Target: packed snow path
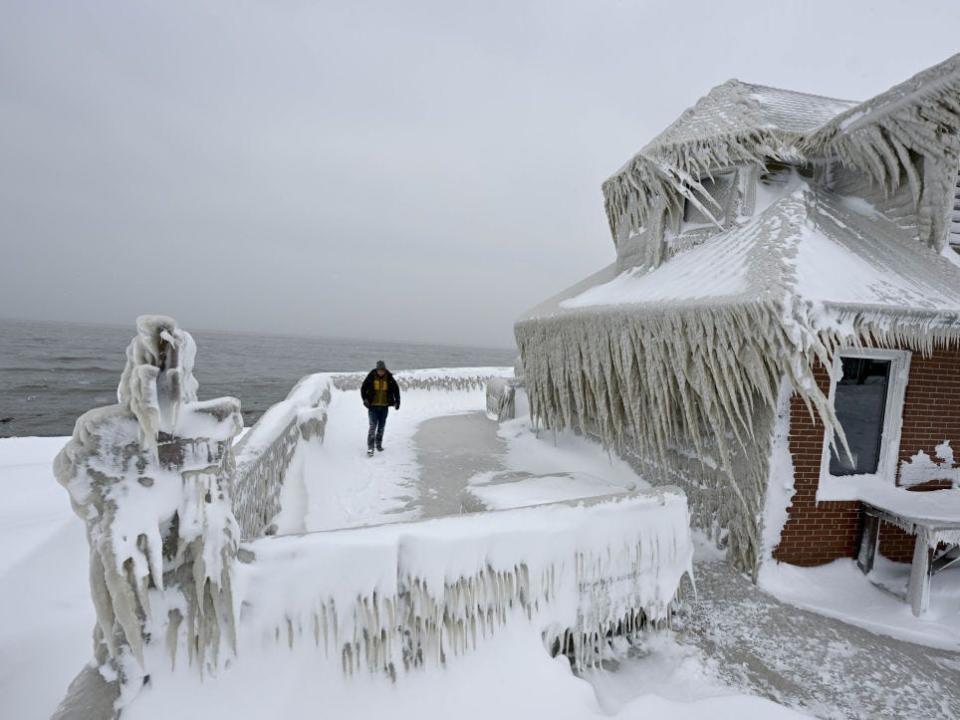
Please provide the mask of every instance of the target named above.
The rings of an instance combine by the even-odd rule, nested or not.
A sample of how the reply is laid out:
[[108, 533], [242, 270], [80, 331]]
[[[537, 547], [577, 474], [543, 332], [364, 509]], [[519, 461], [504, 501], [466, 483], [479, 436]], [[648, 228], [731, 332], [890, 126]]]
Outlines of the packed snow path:
[[695, 564], [698, 599], [691, 602], [680, 624], [684, 641], [697, 646], [712, 660], [721, 679], [732, 686], [826, 718], [954, 719], [960, 716], [960, 654], [939, 650], [878, 635], [842, 622], [787, 605], [760, 590], [727, 563], [715, 560]]
[[307, 445], [295, 456], [283, 490], [281, 515], [276, 519], [280, 535], [368, 525], [616, 493], [642, 484], [626, 463], [609, 457], [597, 443], [567, 433], [552, 441], [533, 435], [526, 417], [498, 425], [479, 410], [485, 404], [483, 389], [461, 392], [410, 390], [404, 392], [401, 411], [389, 411], [384, 440], [385, 451], [368, 459], [365, 450], [367, 415], [356, 391], [335, 391], [329, 403], [329, 419], [323, 444]]
[[413, 438], [420, 467], [418, 482], [418, 503], [424, 518], [484, 509], [484, 505], [468, 492], [469, 479], [481, 473], [503, 471], [507, 447], [506, 442], [498, 436], [496, 423], [490, 421], [481, 411], [457, 416], [432, 418], [422, 423]]

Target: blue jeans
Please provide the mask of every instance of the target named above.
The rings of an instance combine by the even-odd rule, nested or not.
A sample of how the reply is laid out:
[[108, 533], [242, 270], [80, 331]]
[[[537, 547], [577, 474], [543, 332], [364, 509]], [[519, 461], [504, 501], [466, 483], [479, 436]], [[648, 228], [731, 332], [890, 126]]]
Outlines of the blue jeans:
[[368, 449], [381, 446], [384, 432], [385, 423], [387, 418], [389, 407], [371, 405], [368, 409], [369, 427], [367, 439]]

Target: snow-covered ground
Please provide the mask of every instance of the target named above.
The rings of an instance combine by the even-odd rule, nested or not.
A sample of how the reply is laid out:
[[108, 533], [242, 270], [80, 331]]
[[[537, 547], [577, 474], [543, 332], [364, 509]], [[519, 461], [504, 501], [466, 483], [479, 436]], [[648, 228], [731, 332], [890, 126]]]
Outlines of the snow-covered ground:
[[95, 619], [88, 583], [88, 550], [83, 523], [73, 514], [66, 492], [55, 482], [51, 468], [53, 458], [67, 438], [0, 438], [0, 556], [0, 718], [48, 718], [64, 695], [67, 685], [92, 655], [92, 630]]
[[[520, 624], [486, 639], [475, 651], [451, 659], [444, 669], [428, 668], [407, 673], [396, 683], [381, 675], [358, 674], [344, 679], [338, 658], [329, 659], [306, 643], [246, 647], [219, 678], [201, 681], [194, 669], [184, 666], [154, 678], [124, 715], [130, 719], [168, 718], [171, 707], [189, 708], [189, 716], [213, 720], [230, 717], [293, 718], [317, 716], [363, 718], [530, 718], [793, 718], [800, 708], [824, 717], [874, 717], [887, 701], [885, 717], [910, 717], [911, 707], [940, 708], [930, 717], [951, 717], [960, 700], [955, 674], [960, 656], [888, 639], [874, 632], [956, 650], [960, 626], [948, 609], [960, 601], [947, 582], [934, 583], [933, 614], [918, 623], [903, 603], [868, 582], [849, 561], [811, 569], [768, 565], [760, 576], [762, 586], [785, 602], [778, 602], [741, 578], [702, 544], [697, 599], [679, 623], [680, 631], [649, 634], [641, 647], [621, 647], [605, 668], [575, 675], [566, 660], [547, 656], [538, 629]], [[365, 457], [365, 413], [355, 393], [333, 393], [324, 445], [303, 445], [283, 496], [282, 534], [375, 524], [442, 514], [620, 492], [645, 485], [624, 462], [609, 457], [599, 445], [571, 434], [532, 433], [526, 417], [496, 425], [484, 417], [482, 391], [410, 390], [388, 420], [384, 455]], [[51, 473], [51, 461], [66, 438], [0, 439], [0, 561], [0, 718], [47, 718], [74, 676], [90, 656], [93, 613], [87, 589], [87, 548], [83, 528]], [[904, 570], [878, 561], [877, 571], [891, 584]], [[861, 675], [869, 669], [872, 680], [864, 685]]]
[[892, 562], [878, 555], [871, 576], [864, 576], [853, 559], [840, 559], [822, 566], [804, 568], [781, 563], [768, 563], [760, 570], [759, 586], [784, 602], [853, 624], [873, 632], [911, 642], [953, 651], [960, 651], [960, 567], [949, 568], [932, 579], [930, 608], [921, 618], [914, 617], [910, 607], [904, 600], [910, 568], [907, 564]]
[[[356, 675], [345, 680], [338, 665], [308, 646], [263, 648], [258, 652], [244, 652], [218, 679], [201, 682], [194, 669], [183, 667], [152, 681], [124, 715], [129, 718], [169, 717], [171, 707], [189, 708], [191, 717], [233, 717], [292, 718], [317, 716], [363, 718], [500, 717], [562, 717], [791, 718], [798, 714], [761, 698], [747, 696], [719, 681], [702, 651], [678, 644], [670, 632], [650, 636], [643, 648], [623, 649], [616, 668], [576, 676], [565, 659], [550, 659], [538, 631], [531, 626], [494, 635], [474, 652], [453, 659], [445, 668], [409, 672], [396, 684], [381, 676]], [[612, 460], [598, 445], [572, 435], [534, 437], [523, 418], [499, 426], [482, 417], [483, 395], [480, 391], [448, 392], [417, 390], [405, 392], [401, 411], [389, 415], [385, 453], [369, 460], [364, 453], [365, 413], [353, 393], [334, 393], [322, 455], [298, 457], [303, 482], [284, 489], [283, 532], [296, 532], [371, 524], [432, 514], [430, 498], [447, 491], [436, 484], [453, 483], [459, 496], [495, 507], [614, 492], [643, 484], [623, 462]], [[0, 649], [0, 718], [46, 718], [53, 711], [71, 679], [90, 657], [93, 614], [87, 586], [87, 547], [81, 522], [72, 514], [66, 493], [53, 479], [50, 463], [67, 438], [0, 439], [0, 488], [7, 500], [0, 511]], [[471, 441], [485, 443], [482, 463], [469, 453]], [[557, 497], [550, 496], [549, 483], [556, 480]]]
[[[918, 645], [871, 632], [851, 624], [783, 602], [757, 587], [730, 565], [709, 554], [694, 564], [698, 593], [676, 624], [681, 640], [700, 648], [712, 660], [712, 667], [726, 683], [828, 719], [889, 720], [954, 720], [960, 716], [960, 653]], [[800, 584], [808, 580], [802, 573], [796, 579]], [[824, 595], [831, 591], [827, 585], [820, 585]]]

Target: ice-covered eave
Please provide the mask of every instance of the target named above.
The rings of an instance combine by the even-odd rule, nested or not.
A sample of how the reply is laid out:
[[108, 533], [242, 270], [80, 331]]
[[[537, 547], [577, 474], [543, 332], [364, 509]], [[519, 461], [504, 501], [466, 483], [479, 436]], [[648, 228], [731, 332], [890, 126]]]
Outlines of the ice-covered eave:
[[829, 363], [825, 347], [814, 334], [786, 321], [782, 301], [756, 298], [731, 302], [670, 303], [582, 308], [519, 321], [515, 328], [521, 355], [532, 416], [553, 429], [571, 428], [598, 434], [608, 447], [630, 450], [661, 467], [670, 467], [672, 448], [687, 447], [695, 457], [715, 456], [726, 479], [724, 493], [735, 508], [736, 527], [731, 529], [731, 553], [736, 563], [746, 571], [754, 571], [760, 545], [756, 515], [766, 481], [765, 469], [754, 462], [742, 473], [733, 472], [734, 457], [768, 441], [764, 424], [756, 424], [766, 408], [775, 407], [784, 378], [831, 427], [835, 426], [831, 409], [812, 372], [817, 359]]
[[602, 187], [610, 230], [615, 242], [623, 232], [639, 231], [653, 220], [653, 214], [659, 211], [672, 217], [682, 214], [684, 200], [688, 200], [709, 218], [717, 208], [715, 202], [700, 184], [700, 180], [732, 167], [748, 165], [761, 165], [770, 160], [785, 162], [799, 162], [804, 159], [797, 148], [801, 137], [797, 134], [771, 128], [714, 136], [692, 142], [665, 144], [645, 147], [603, 183]]
[[922, 308], [892, 307], [887, 305], [826, 302], [821, 304], [816, 330], [827, 344], [900, 347], [928, 353], [938, 346], [954, 346], [960, 344], [960, 307], [934, 310]]
[[857, 168], [888, 193], [892, 193], [905, 183], [910, 187], [919, 220], [919, 240], [940, 252], [945, 246], [960, 154], [960, 54], [843, 113], [803, 140], [801, 150], [809, 157], [836, 157], [841, 163]]
[[628, 435], [652, 456], [663, 456], [674, 439], [683, 438], [699, 449], [703, 448], [705, 429], [726, 429], [732, 434], [718, 433], [720, 459], [725, 463], [736, 445], [753, 440], [752, 412], [758, 402], [773, 408], [783, 376], [829, 421], [833, 418], [825, 398], [813, 379], [811, 368], [816, 358], [828, 363], [829, 353], [816, 334], [785, 313], [782, 299], [755, 297], [718, 302], [710, 299], [683, 302], [613, 305], [565, 310], [519, 320], [515, 327], [531, 398], [531, 411], [552, 427], [584, 427], [594, 422], [605, 444], [618, 447]]

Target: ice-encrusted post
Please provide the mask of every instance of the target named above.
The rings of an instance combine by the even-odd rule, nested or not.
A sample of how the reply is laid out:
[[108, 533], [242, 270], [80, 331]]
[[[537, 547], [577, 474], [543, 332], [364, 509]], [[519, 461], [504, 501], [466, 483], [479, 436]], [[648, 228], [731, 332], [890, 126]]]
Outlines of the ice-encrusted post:
[[94, 632], [94, 656], [104, 678], [117, 678], [122, 696], [128, 698], [138, 690], [148, 671], [144, 652], [152, 641], [165, 639], [173, 657], [180, 639], [187, 641], [188, 656], [203, 668], [217, 666], [219, 649], [234, 644], [235, 626], [232, 576], [240, 533], [231, 508], [231, 487], [234, 464], [232, 442], [242, 428], [239, 400], [230, 397], [198, 402], [192, 369], [196, 348], [192, 337], [167, 316], [143, 316], [137, 319], [137, 333], [127, 349], [127, 362], [118, 388], [118, 404], [91, 410], [78, 418], [72, 438], [54, 460], [56, 479], [68, 490], [73, 508], [85, 523], [90, 550], [90, 584], [97, 620]]
[[516, 383], [513, 379], [498, 377], [491, 377], [486, 384], [486, 411], [488, 417], [499, 422], [516, 418]]

